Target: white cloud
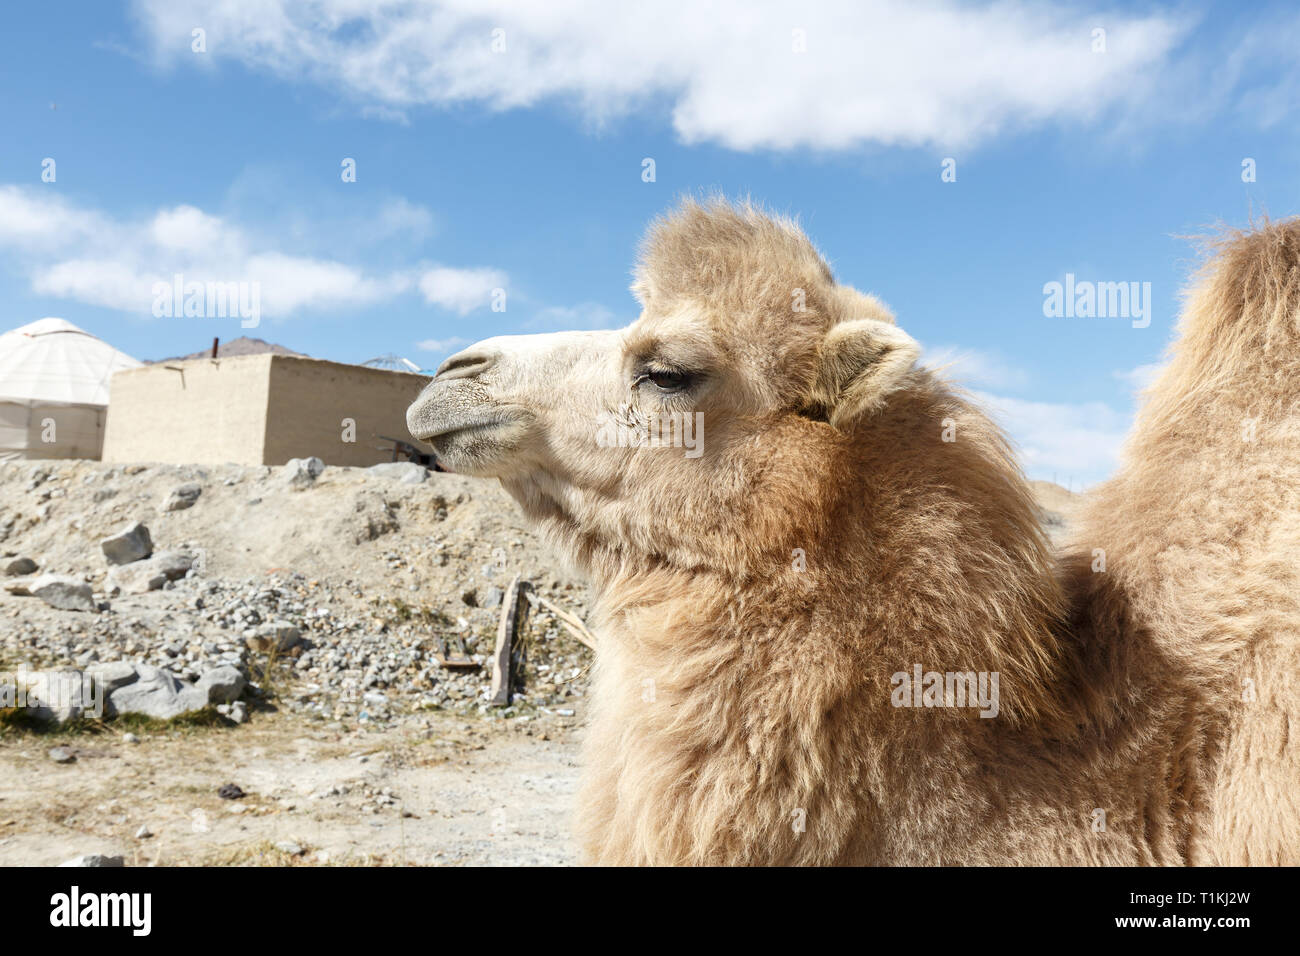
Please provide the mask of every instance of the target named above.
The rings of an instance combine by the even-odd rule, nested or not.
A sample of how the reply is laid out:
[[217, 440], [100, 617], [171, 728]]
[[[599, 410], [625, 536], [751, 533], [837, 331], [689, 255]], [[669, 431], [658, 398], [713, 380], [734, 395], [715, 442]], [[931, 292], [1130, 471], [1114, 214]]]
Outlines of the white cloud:
[[629, 323], [635, 316], [619, 319], [613, 311], [603, 305], [593, 302], [584, 302], [571, 306], [551, 306], [538, 310], [523, 326], [530, 330], [553, 331], [582, 330], [601, 330], [619, 328]]
[[429, 236], [433, 229], [433, 216], [427, 208], [398, 196], [386, 201], [367, 226], [367, 238], [374, 242], [398, 236], [411, 240], [421, 240]]
[[[632, 317], [618, 318], [612, 310], [596, 302], [583, 302], [573, 306], [552, 306], [539, 309], [517, 327], [521, 330], [535, 332], [612, 329], [625, 326]], [[436, 353], [449, 354], [475, 341], [455, 335], [444, 339], [428, 339], [418, 343], [418, 349]]]
[[1140, 365], [1132, 369], [1126, 370], [1117, 370], [1112, 373], [1114, 377], [1126, 382], [1134, 392], [1140, 392], [1149, 387], [1164, 370], [1167, 366], [1167, 362], [1159, 362]]
[[932, 349], [926, 348], [921, 361], [927, 366], [936, 369], [958, 384], [968, 387], [977, 386], [999, 389], [1018, 389], [1028, 384], [1030, 376], [1025, 370], [1012, 365], [995, 352], [954, 346], [940, 346]]
[[[39, 187], [0, 186], [0, 247], [9, 262], [24, 272], [35, 292], [141, 315], [151, 315], [155, 284], [171, 285], [176, 274], [186, 283], [258, 283], [262, 314], [278, 318], [304, 311], [341, 309], [381, 303], [420, 288], [427, 300], [462, 313], [488, 301], [481, 287], [505, 286], [506, 275], [498, 270], [440, 267], [422, 274], [408, 269], [379, 273], [336, 260], [265, 247], [261, 230], [247, 229], [188, 204], [165, 208], [142, 220], [120, 219], [73, 203]], [[376, 229], [386, 235], [427, 231], [432, 223], [428, 210], [401, 200], [389, 200], [378, 212]]]
[[210, 216], [193, 206], [182, 205], [171, 209], [166, 209], [157, 213], [150, 225], [150, 233], [153, 241], [162, 249], [196, 252], [210, 248], [215, 244], [230, 239], [223, 222], [218, 218]]
[[15, 186], [0, 186], [0, 244], [33, 251], [43, 250], [67, 243], [80, 243], [96, 235], [102, 235], [109, 224], [95, 212], [77, 208], [50, 189], [22, 188]]
[[[51, 266], [37, 268], [29, 277], [34, 292], [123, 311], [149, 314], [153, 303], [152, 288], [156, 282], [172, 283], [171, 276], [143, 271], [138, 264], [119, 259], [74, 258], [61, 261]], [[197, 277], [195, 281], [207, 281]]]
[[1131, 426], [1131, 416], [1117, 411], [1103, 402], [1057, 403], [1029, 401], [975, 391], [976, 398], [1006, 430], [1018, 447], [1022, 464], [1030, 477], [1076, 486], [1093, 484], [1109, 476], [1117, 465], [1122, 444]]
[[345, 305], [354, 306], [367, 305], [389, 300], [410, 288], [410, 278], [400, 273], [373, 277], [342, 263], [274, 253], [249, 257], [245, 265], [247, 279], [261, 283], [263, 308], [271, 315], [287, 315], [302, 309], [329, 309]]
[[450, 353], [463, 346], [470, 344], [470, 340], [459, 337], [451, 337], [444, 339], [427, 339], [416, 344], [420, 350], [438, 353]]
[[499, 270], [487, 268], [470, 268], [466, 269], [437, 266], [427, 270], [420, 276], [418, 284], [426, 302], [457, 312], [462, 315], [491, 304], [491, 298], [495, 289], [504, 289], [507, 284], [507, 276]]
[[[796, 7], [774, 0], [725, 0], [711, 5], [685, 0], [619, 5], [616, 17], [602, 0], [564, 0], [523, 4], [510, 0], [417, 0], [367, 5], [345, 0], [134, 0], [135, 14], [160, 62], [206, 65], [226, 57], [296, 82], [302, 78], [348, 93], [371, 115], [403, 116], [409, 107], [474, 103], [499, 111], [557, 101], [573, 104], [595, 123], [645, 107], [667, 105], [681, 140], [714, 142], [736, 149], [849, 149], [865, 144], [966, 147], [1015, 127], [1054, 122], [1085, 122], [1137, 105], [1155, 86], [1192, 21], [1180, 15], [1086, 14], [1063, 3], [1035, 4], [1004, 0], [979, 7], [950, 0], [921, 4], [903, 0], [834, 0]], [[191, 31], [200, 23], [207, 32], [207, 54], [191, 53]], [[1105, 53], [1094, 53], [1092, 31], [1105, 27]], [[505, 51], [493, 52], [493, 30], [504, 30]], [[794, 53], [795, 30], [803, 30], [807, 53]]]

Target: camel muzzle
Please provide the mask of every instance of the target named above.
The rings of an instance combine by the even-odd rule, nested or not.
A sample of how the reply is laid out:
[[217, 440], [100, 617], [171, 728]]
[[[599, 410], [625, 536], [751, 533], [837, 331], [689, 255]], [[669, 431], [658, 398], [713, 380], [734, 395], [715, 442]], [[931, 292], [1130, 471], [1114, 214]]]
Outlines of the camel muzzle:
[[445, 381], [434, 379], [420, 394], [407, 410], [407, 428], [416, 439], [428, 441], [457, 432], [500, 424], [501, 417], [490, 413], [491, 401], [482, 385], [467, 379], [456, 379]]

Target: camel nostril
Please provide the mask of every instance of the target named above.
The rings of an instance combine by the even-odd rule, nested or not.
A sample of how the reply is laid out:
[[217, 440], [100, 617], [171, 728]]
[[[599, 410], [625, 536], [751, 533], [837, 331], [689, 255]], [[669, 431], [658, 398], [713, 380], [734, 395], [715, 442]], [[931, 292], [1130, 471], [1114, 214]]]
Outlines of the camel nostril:
[[435, 379], [473, 378], [481, 374], [494, 364], [498, 357], [498, 353], [476, 352], [463, 352], [452, 356], [443, 362], [436, 371]]

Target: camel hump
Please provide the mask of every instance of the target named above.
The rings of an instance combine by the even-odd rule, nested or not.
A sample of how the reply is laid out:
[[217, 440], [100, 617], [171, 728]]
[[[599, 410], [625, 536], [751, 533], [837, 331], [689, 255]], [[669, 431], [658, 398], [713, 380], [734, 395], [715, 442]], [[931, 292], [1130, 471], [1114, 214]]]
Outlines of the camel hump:
[[[1293, 479], [1291, 470], [1300, 460], [1300, 217], [1266, 222], [1248, 231], [1229, 231], [1204, 242], [1208, 256], [1186, 294], [1184, 308], [1166, 366], [1147, 390], [1119, 474], [1141, 469], [1150, 479], [1152, 467], [1160, 468], [1162, 476], [1214, 469], [1238, 481], [1256, 468], [1283, 466], [1275, 477], [1288, 485]], [[1234, 498], [1250, 494], [1246, 489], [1237, 489]]]
[[[1168, 364], [1147, 391], [1116, 475], [1087, 496], [1072, 535], [1074, 555], [1124, 597], [1131, 623], [1132, 653], [1145, 659], [1140, 668], [1161, 675], [1163, 690], [1194, 702], [1196, 732], [1189, 738], [1208, 758], [1199, 776], [1208, 835], [1188, 849], [1199, 862], [1297, 862], [1296, 833], [1300, 833], [1300, 802], [1277, 799], [1283, 780], [1294, 780], [1298, 758], [1287, 729], [1300, 727], [1300, 704], [1295, 677], [1300, 659], [1300, 326], [1300, 218], [1221, 235], [1209, 244], [1210, 255], [1190, 288]], [[1242, 821], [1265, 819], [1274, 822], [1247, 832]]]
[[[1214, 396], [1245, 381], [1256, 381], [1261, 387], [1257, 400], [1289, 402], [1296, 395], [1297, 349], [1300, 345], [1300, 216], [1288, 219], [1264, 222], [1247, 231], [1229, 230], [1203, 241], [1206, 258], [1189, 292], [1169, 370], [1177, 375], [1167, 388]], [[1289, 373], [1277, 381], [1277, 372]], [[1189, 396], [1174, 395], [1182, 401]]]
[[[1137, 606], [1145, 605], [1174, 640], [1204, 663], [1215, 654], [1230, 655], [1249, 641], [1241, 625], [1264, 577], [1273, 579], [1296, 563], [1291, 543], [1300, 538], [1300, 217], [1224, 234], [1208, 242], [1209, 256], [1188, 292], [1169, 362], [1146, 392], [1116, 474], [1087, 497], [1072, 535], [1076, 546], [1098, 551], [1109, 572], [1124, 576], [1125, 589]], [[1189, 632], [1205, 630], [1211, 624], [1203, 642], [1189, 639]]]

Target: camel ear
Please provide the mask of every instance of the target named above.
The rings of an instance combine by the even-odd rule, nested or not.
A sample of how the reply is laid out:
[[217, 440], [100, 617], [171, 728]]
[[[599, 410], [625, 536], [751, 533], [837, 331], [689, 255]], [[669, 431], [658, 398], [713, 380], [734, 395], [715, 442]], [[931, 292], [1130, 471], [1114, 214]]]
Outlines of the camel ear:
[[920, 354], [920, 345], [894, 324], [876, 319], [856, 319], [835, 324], [826, 335], [819, 356], [819, 366], [812, 397], [814, 404], [824, 409], [830, 425], [842, 429], [854, 420], [880, 406], [888, 394], [895, 390]]

